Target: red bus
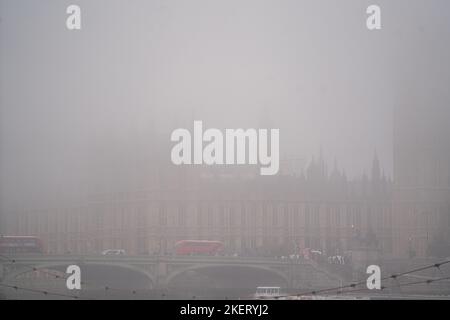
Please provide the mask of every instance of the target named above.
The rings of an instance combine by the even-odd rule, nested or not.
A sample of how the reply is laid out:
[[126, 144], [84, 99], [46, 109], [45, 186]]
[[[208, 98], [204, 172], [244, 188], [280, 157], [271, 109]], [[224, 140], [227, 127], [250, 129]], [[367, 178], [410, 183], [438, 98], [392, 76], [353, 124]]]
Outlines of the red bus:
[[44, 253], [42, 242], [40, 238], [33, 236], [0, 236], [0, 253], [8, 254], [19, 253]]
[[223, 249], [223, 244], [221, 241], [199, 240], [182, 240], [175, 243], [175, 253], [178, 255], [215, 255]]

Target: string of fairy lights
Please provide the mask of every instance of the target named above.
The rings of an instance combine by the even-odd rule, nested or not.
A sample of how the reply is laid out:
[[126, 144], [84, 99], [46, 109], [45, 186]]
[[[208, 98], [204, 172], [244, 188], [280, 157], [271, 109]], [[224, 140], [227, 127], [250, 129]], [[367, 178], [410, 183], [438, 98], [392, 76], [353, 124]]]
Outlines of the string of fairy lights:
[[[51, 291], [47, 290], [43, 290], [32, 288], [30, 288], [14, 285], [5, 284], [0, 282], [1, 287], [13, 289], [17, 291], [21, 290], [22, 291], [37, 293], [42, 294], [48, 296], [56, 296], [75, 299], [79, 299], [80, 297], [74, 294], [69, 294]], [[21, 264], [22, 268], [29, 269], [24, 271], [24, 273], [29, 272], [40, 272], [48, 275], [57, 279], [67, 280], [68, 276], [56, 273], [43, 268], [37, 268], [34, 266], [27, 264]], [[16, 260], [7, 256], [0, 254], [0, 258], [13, 264], [15, 264]]]
[[[380, 291], [390, 288], [399, 288], [407, 286], [417, 285], [422, 284], [429, 284], [450, 279], [450, 276], [444, 276], [437, 278], [430, 278], [414, 282], [400, 283], [399, 280], [401, 277], [405, 277], [413, 273], [427, 270], [435, 268], [439, 270], [442, 274], [440, 267], [446, 264], [450, 263], [450, 260], [446, 260], [440, 262], [409, 270], [399, 273], [394, 273], [387, 276], [380, 278], [381, 282], [388, 280], [394, 280], [397, 282], [392, 285], [381, 285]], [[371, 291], [366, 287], [355, 289], [362, 285], [366, 286], [367, 280], [365, 279], [359, 281], [340, 286], [328, 288], [317, 290], [311, 290], [298, 293], [294, 294], [276, 296], [277, 299], [294, 297], [309, 296], [316, 296], [320, 294], [328, 294], [339, 295], [363, 291]]]
[[49, 291], [36, 289], [23, 287], [21, 286], [9, 285], [1, 283], [0, 282], [0, 287], [3, 287], [13, 289], [17, 291], [19, 290], [29, 292], [42, 294], [48, 296], [57, 296], [67, 298], [75, 299], [79, 299], [79, 296], [75, 295], [72, 295], [61, 293]]
[[[450, 263], [450, 259], [440, 262], [413, 269], [398, 273], [393, 273], [381, 278], [381, 282], [391, 280], [396, 283], [388, 285], [382, 285], [379, 291], [384, 292], [390, 288], [399, 288], [420, 285], [428, 285], [434, 283], [446, 281], [450, 281], [450, 276], [443, 274], [441, 267]], [[275, 299], [292, 299], [305, 297], [330, 296], [337, 296], [347, 294], [353, 294], [357, 292], [370, 291], [366, 286], [367, 278], [362, 280], [335, 287], [313, 290], [306, 290], [298, 293], [278, 295], [271, 297]], [[27, 287], [4, 283], [0, 282], [0, 287], [8, 288], [17, 291], [22, 291], [45, 295], [73, 299], [95, 299], [95, 297], [81, 296], [80, 294], [82, 290], [73, 290], [78, 294], [71, 294]], [[117, 288], [110, 286], [99, 285], [93, 282], [80, 281], [82, 285], [92, 285], [107, 293], [113, 291], [131, 295], [131, 297], [137, 297], [141, 294], [147, 294], [151, 293], [151, 289], [131, 289]], [[420, 280], [400, 283], [400, 279], [410, 278], [415, 273], [427, 270], [434, 269], [439, 270], [442, 276], [433, 278], [421, 276]], [[48, 275], [56, 279], [67, 280], [69, 276], [53, 272], [43, 268], [37, 268], [33, 265], [20, 263], [21, 267], [29, 270], [23, 273], [30, 271], [36, 272], [38, 271]], [[13, 258], [0, 254], [0, 258], [13, 264], [18, 262]], [[222, 298], [226, 300], [231, 299], [241, 299], [243, 296], [231, 296], [229, 295]], [[207, 296], [195, 295], [191, 299], [206, 299], [211, 297]], [[163, 292], [160, 297], [164, 299], [167, 295]], [[107, 296], [103, 296], [102, 299], [107, 299]]]

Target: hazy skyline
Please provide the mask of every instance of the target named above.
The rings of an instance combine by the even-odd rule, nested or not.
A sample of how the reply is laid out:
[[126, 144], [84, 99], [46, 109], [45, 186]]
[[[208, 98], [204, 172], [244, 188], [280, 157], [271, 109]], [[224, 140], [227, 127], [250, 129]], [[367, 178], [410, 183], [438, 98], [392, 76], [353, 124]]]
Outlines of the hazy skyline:
[[[179, 127], [191, 127], [194, 120], [202, 120], [206, 127], [229, 128], [280, 128], [280, 158], [302, 158], [305, 165], [321, 151], [331, 167], [334, 160], [353, 178], [369, 172], [375, 151], [387, 176], [392, 176], [392, 151], [393, 109], [398, 100], [398, 62], [412, 67], [423, 58], [435, 69], [436, 63], [431, 52], [409, 52], [409, 56], [400, 56], [411, 43], [422, 41], [432, 48], [440, 43], [435, 34], [449, 35], [449, 3], [438, 0], [426, 5], [409, 1], [376, 1], [382, 8], [382, 31], [369, 32], [365, 25], [365, 9], [372, 1], [256, 1], [211, 3], [207, 1], [134, 1], [125, 5], [119, 1], [98, 2], [76, 1], [82, 9], [82, 30], [70, 32], [65, 27], [67, 1], [18, 2], [1, 0], [0, 59], [1, 76], [0, 81], [0, 168], [2, 209], [27, 199], [61, 197], [70, 194], [97, 192], [113, 181], [125, 189], [132, 189], [151, 167], [151, 160], [156, 150], [155, 143], [171, 145], [170, 132]], [[170, 153], [156, 155], [170, 162]], [[411, 79], [414, 87], [421, 79]], [[399, 50], [398, 41], [406, 45]]]

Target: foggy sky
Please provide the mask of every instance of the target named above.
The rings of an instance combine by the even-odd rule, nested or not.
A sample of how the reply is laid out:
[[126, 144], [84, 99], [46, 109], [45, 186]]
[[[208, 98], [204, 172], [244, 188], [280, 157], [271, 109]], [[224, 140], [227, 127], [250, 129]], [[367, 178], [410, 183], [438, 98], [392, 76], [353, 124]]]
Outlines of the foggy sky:
[[[14, 207], [25, 206], [28, 202], [70, 198], [81, 195], [119, 189], [130, 190], [144, 186], [152, 170], [152, 160], [158, 144], [170, 144], [170, 132], [179, 127], [191, 128], [194, 120], [202, 120], [206, 128], [280, 128], [280, 157], [303, 159], [305, 165], [322, 150], [331, 166], [334, 158], [351, 178], [369, 171], [375, 151], [387, 175], [392, 176], [392, 157], [393, 107], [405, 93], [401, 81], [412, 81], [407, 87], [418, 88], [425, 77], [413, 73], [416, 65], [422, 73], [430, 69], [443, 71], [431, 81], [444, 89], [449, 82], [448, 40], [450, 36], [450, 3], [446, 1], [210, 1], [19, 1], [0, 0], [0, 209], [4, 212]], [[73, 3], [80, 5], [82, 12], [82, 31], [68, 31], [65, 26], [66, 7]], [[382, 31], [367, 31], [365, 23], [367, 5], [378, 3], [382, 10]], [[169, 153], [158, 156], [171, 160]]]

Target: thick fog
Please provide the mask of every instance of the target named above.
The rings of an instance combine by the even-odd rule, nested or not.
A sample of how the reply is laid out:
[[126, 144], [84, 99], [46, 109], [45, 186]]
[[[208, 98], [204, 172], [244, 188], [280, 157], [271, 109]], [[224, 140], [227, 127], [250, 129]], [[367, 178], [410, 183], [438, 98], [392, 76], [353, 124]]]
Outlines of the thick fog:
[[[448, 103], [445, 97], [450, 75], [449, 46], [450, 4], [446, 1], [376, 1], [382, 8], [382, 31], [372, 32], [367, 31], [365, 9], [372, 1], [131, 1], [76, 1], [82, 9], [82, 30], [69, 32], [65, 26], [67, 1], [2, 1], [0, 7], [0, 193], [1, 213], [73, 201], [92, 194], [145, 189], [158, 161], [170, 163], [170, 132], [179, 127], [191, 129], [194, 120], [202, 120], [206, 128], [280, 128], [280, 158], [299, 159], [303, 167], [321, 152], [331, 166], [335, 160], [350, 178], [369, 173], [375, 152], [387, 177], [393, 177], [393, 123], [394, 107], [415, 101], [414, 93], [431, 105]], [[436, 102], [427, 89], [439, 91]]]
[[[420, 295], [433, 299], [450, 299], [450, 247], [450, 2], [446, 0], [213, 0], [0, 0], [0, 298], [200, 299], [303, 298], [328, 297], [400, 299]], [[76, 4], [81, 8], [81, 30], [69, 30], [67, 7]], [[368, 6], [377, 5], [381, 10], [380, 29], [368, 30]], [[243, 130], [235, 145], [228, 145], [231, 129], [250, 129], [247, 141]], [[197, 146], [208, 144], [210, 154]]]

